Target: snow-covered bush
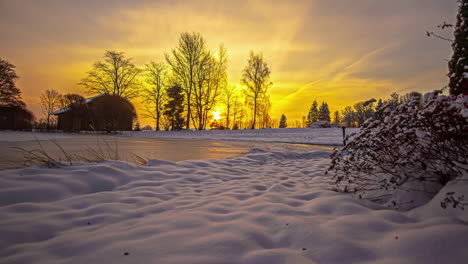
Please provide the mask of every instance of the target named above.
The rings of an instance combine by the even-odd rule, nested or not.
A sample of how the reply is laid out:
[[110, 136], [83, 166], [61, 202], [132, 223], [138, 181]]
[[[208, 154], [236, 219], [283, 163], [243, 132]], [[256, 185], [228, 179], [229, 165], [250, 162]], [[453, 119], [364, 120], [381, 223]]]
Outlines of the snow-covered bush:
[[396, 209], [409, 209], [420, 205], [432, 198], [449, 180], [460, 179], [467, 169], [468, 145], [468, 95], [450, 96], [438, 95], [441, 91], [425, 94], [423, 102], [416, 98], [392, 110], [387, 106], [382, 106], [385, 114], [384, 121], [369, 118], [359, 132], [348, 139], [348, 143], [343, 149], [335, 151], [331, 156], [332, 162], [328, 172], [333, 172], [336, 180], [337, 191], [350, 192], [358, 197], [387, 205]]

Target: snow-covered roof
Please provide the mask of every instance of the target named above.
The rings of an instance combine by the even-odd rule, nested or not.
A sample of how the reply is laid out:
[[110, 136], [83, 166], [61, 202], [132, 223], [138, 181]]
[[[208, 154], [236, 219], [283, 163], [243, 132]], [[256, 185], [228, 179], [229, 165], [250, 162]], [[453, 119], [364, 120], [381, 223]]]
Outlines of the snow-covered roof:
[[312, 124], [315, 124], [319, 125], [322, 124], [327, 124], [331, 122], [324, 120], [320, 120], [322, 121], [317, 121]]
[[329, 125], [330, 123], [329, 121], [323, 120], [319, 120], [321, 121], [317, 121], [311, 124], [310, 126], [313, 127], [318, 127], [322, 125]]
[[[71, 110], [71, 105], [69, 105], [67, 106], [62, 108], [51, 113], [51, 115], [56, 115], [64, 113], [70, 110]], [[91, 97], [85, 99], [85, 102], [86, 104], [92, 101], [97, 98], [102, 96], [106, 94], [107, 93], [104, 93], [99, 95]]]

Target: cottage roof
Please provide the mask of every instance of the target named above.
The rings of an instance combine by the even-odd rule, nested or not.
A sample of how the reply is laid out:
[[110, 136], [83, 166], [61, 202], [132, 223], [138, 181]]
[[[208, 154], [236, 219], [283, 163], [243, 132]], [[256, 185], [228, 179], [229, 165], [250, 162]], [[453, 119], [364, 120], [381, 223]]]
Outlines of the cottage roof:
[[[58, 115], [66, 112], [70, 110], [71, 110], [71, 105], [69, 105], [67, 106], [62, 108], [55, 111], [50, 114], [52, 115]], [[91, 97], [85, 99], [85, 102], [86, 104], [89, 103], [95, 99], [102, 96], [106, 94], [107, 93], [104, 93], [99, 95]]]

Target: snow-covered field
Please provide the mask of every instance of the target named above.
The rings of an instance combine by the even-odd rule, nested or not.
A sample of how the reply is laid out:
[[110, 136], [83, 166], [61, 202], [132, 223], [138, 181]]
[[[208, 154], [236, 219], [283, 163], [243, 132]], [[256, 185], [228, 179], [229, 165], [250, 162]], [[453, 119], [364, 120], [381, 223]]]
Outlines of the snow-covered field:
[[[293, 143], [302, 144], [325, 145], [343, 145], [343, 133], [341, 128], [283, 128], [281, 129], [234, 130], [216, 130], [194, 131], [190, 130], [178, 131], [145, 131], [137, 132], [133, 131], [127, 132], [123, 132], [123, 135], [129, 136], [146, 137], [169, 138], [194, 139], [206, 139], [219, 140], [242, 141], [266, 142], [279, 143]], [[346, 135], [355, 133], [359, 128], [346, 128]]]
[[[332, 191], [333, 181], [324, 172], [329, 164], [329, 151], [291, 152], [283, 150], [274, 152], [255, 149], [246, 155], [224, 159], [199, 160], [172, 162], [151, 159], [146, 166], [138, 166], [119, 161], [106, 161], [95, 164], [80, 163], [58, 168], [33, 167], [17, 170], [0, 170], [0, 263], [263, 263], [465, 263], [468, 258], [468, 215], [459, 209], [441, 209], [440, 202], [445, 193], [455, 189], [466, 190], [466, 185], [450, 184], [428, 204], [407, 212], [389, 210], [354, 199], [348, 195]], [[341, 131], [333, 138], [329, 132], [329, 141], [318, 142], [310, 138], [308, 143], [333, 144], [341, 140]], [[222, 135], [217, 131], [205, 131], [205, 135]], [[261, 137], [257, 135], [251, 139], [266, 140], [267, 136]], [[157, 135], [153, 132], [140, 132], [150, 135]]]

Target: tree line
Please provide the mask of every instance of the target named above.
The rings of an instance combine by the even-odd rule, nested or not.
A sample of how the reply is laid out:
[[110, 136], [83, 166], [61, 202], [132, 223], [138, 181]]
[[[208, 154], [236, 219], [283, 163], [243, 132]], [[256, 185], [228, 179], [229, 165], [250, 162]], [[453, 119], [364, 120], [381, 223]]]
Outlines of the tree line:
[[[138, 67], [123, 52], [113, 51], [106, 51], [102, 60], [95, 62], [80, 83], [90, 95], [106, 94], [119, 96], [125, 99], [141, 99], [144, 116], [153, 119], [156, 130], [175, 130], [193, 128], [197, 129], [216, 128], [238, 129], [245, 128], [287, 127], [286, 116], [282, 116], [280, 121], [272, 120], [270, 112], [272, 106], [268, 92], [272, 84], [270, 80], [271, 71], [262, 53], [250, 52], [247, 63], [243, 69], [239, 86], [229, 84], [227, 72], [228, 66], [227, 51], [222, 44], [214, 51], [209, 49], [204, 38], [198, 33], [182, 33], [175, 48], [165, 55], [164, 61], [158, 62], [151, 61], [143, 67]], [[318, 103], [315, 99], [308, 112], [302, 119], [290, 123], [295, 127], [307, 127], [318, 120], [331, 121], [335, 123], [344, 123], [348, 126], [360, 126], [370, 117], [381, 118], [382, 114], [379, 109], [388, 104], [392, 107], [407, 102], [415, 95], [422, 97], [419, 93], [413, 92], [401, 96], [395, 93], [386, 100], [359, 102], [331, 114], [327, 102]], [[14, 128], [23, 129], [31, 126], [35, 117], [27, 108], [21, 97], [21, 92], [16, 86], [17, 76], [14, 65], [0, 58], [0, 107], [1, 121], [0, 128]], [[466, 63], [468, 49], [466, 47], [466, 25], [460, 22], [460, 13], [455, 28], [452, 46], [454, 52], [449, 64], [449, 91], [455, 95], [468, 92], [468, 78]], [[63, 95], [52, 89], [41, 94], [40, 100], [46, 119], [41, 123], [48, 128], [54, 126], [53, 112], [68, 105], [85, 100], [81, 95], [67, 94]], [[214, 107], [224, 105], [223, 123], [212, 122]]]
[[225, 123], [222, 127], [235, 129], [242, 128], [259, 128], [268, 127], [271, 122], [270, 114], [271, 104], [268, 94], [268, 90], [271, 85], [270, 78], [271, 72], [265, 59], [261, 53], [250, 52], [247, 63], [242, 71], [241, 88], [228, 84], [228, 60], [226, 48], [221, 44], [215, 52], [207, 47], [205, 39], [198, 33], [182, 33], [175, 48], [165, 55], [165, 62], [156, 62], [152, 61], [142, 68], [136, 67], [131, 58], [127, 58], [123, 52], [107, 51], [104, 56], [104, 60], [95, 62], [86, 76], [79, 83], [92, 95], [105, 93], [120, 96], [127, 99], [133, 99], [140, 98], [144, 117], [153, 118], [155, 130], [174, 130], [194, 128], [198, 130], [206, 129], [211, 122], [213, 113], [217, 104], [222, 104], [226, 110], [224, 114]]

